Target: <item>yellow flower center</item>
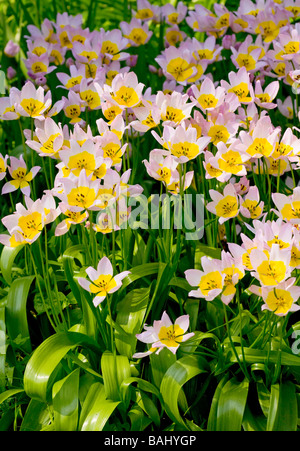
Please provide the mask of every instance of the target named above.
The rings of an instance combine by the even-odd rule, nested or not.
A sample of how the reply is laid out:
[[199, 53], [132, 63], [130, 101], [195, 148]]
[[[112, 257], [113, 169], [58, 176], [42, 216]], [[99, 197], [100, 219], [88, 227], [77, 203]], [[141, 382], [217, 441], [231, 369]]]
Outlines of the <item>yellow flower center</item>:
[[173, 24], [177, 24], [178, 20], [178, 18], [179, 14], [176, 12], [174, 12], [168, 15], [168, 21]]
[[249, 89], [247, 83], [243, 82], [241, 82], [241, 83], [229, 89], [228, 88], [228, 92], [232, 92], [237, 95], [238, 98], [240, 102], [246, 102], [246, 103], [251, 101], [251, 97], [247, 97], [249, 93]]
[[96, 161], [95, 160], [95, 156], [86, 151], [84, 151], [76, 155], [71, 156], [69, 159], [68, 164], [68, 168], [71, 169], [74, 174], [74, 175], [79, 176], [80, 173], [82, 169], [86, 170], [87, 177], [88, 176], [95, 170]]
[[65, 86], [69, 89], [77, 85], [79, 85], [83, 77], [82, 75], [78, 75], [80, 76], [70, 78], [66, 84]]
[[269, 308], [277, 314], [283, 314], [287, 313], [290, 309], [293, 303], [293, 299], [291, 295], [288, 291], [274, 288], [274, 290], [270, 291], [265, 301]]
[[32, 53], [38, 56], [38, 57], [45, 53], [47, 52], [45, 51], [47, 51], [45, 47], [39, 46], [35, 47], [32, 51]]
[[218, 100], [214, 95], [210, 94], [201, 94], [197, 100], [203, 109], [212, 108], [216, 107]]
[[125, 37], [135, 42], [135, 44], [140, 45], [144, 44], [148, 36], [146, 32], [141, 28], [136, 28], [132, 29], [129, 35]]
[[199, 59], [201, 60], [205, 59], [206, 60], [212, 60], [214, 56], [214, 52], [212, 50], [206, 49], [199, 49], [201, 50], [197, 50], [196, 54]]
[[229, 150], [228, 152], [224, 153], [220, 159], [218, 160], [219, 166], [223, 171], [228, 172], [233, 174], [237, 174], [241, 169], [242, 161], [241, 157], [239, 153], [235, 151]]
[[21, 234], [25, 240], [32, 240], [36, 235], [42, 231], [42, 217], [40, 213], [38, 212], [34, 212], [25, 216], [21, 216], [18, 221], [18, 225], [21, 229], [22, 230]]
[[256, 65], [256, 63], [254, 59], [251, 55], [247, 54], [239, 54], [236, 59], [237, 64], [238, 62], [239, 67], [243, 67], [243, 66], [248, 70], [246, 71], [254, 70]]
[[286, 267], [283, 261], [263, 261], [257, 268], [258, 273], [261, 281], [265, 286], [269, 286], [276, 285], [284, 279], [286, 274]]
[[296, 201], [291, 204], [287, 204], [282, 208], [281, 213], [283, 217], [283, 219], [287, 220], [296, 219], [300, 219], [300, 201]]
[[153, 13], [151, 9], [147, 8], [145, 8], [137, 11], [136, 16], [137, 19], [146, 20], [144, 19], [149, 19], [153, 17]]
[[266, 138], [255, 138], [252, 144], [248, 147], [247, 152], [248, 153], [252, 156], [256, 154], [260, 154], [262, 156], [269, 157], [273, 151], [273, 147], [268, 141]]
[[169, 168], [163, 167], [162, 168], [162, 164], [160, 164], [161, 168], [159, 170], [158, 168], [157, 174], [159, 175], [159, 179], [160, 181], [164, 181], [167, 185], [170, 183], [171, 174], [171, 170]]
[[30, 98], [28, 99], [23, 99], [20, 104], [21, 106], [31, 117], [39, 115], [44, 108], [44, 103], [36, 99]]
[[111, 97], [120, 105], [122, 105], [129, 108], [136, 105], [139, 101], [139, 97], [134, 89], [135, 88], [123, 86]]
[[299, 52], [299, 42], [297, 41], [292, 41], [290, 42], [284, 46], [285, 55], [286, 54], [293, 54]]
[[114, 288], [117, 284], [115, 280], [112, 276], [113, 275], [100, 275], [97, 279], [90, 284], [90, 289], [93, 294], [97, 294], [101, 296], [106, 296], [107, 293]]
[[88, 187], [83, 186], [81, 187], [73, 188], [67, 196], [69, 205], [72, 206], [77, 206], [83, 208], [88, 208], [94, 203], [95, 199], [95, 191], [91, 189]]
[[174, 324], [176, 325], [171, 325], [167, 327], [166, 326], [162, 326], [158, 334], [159, 340], [168, 347], [177, 347], [180, 342], [182, 342], [182, 340], [184, 332], [182, 328], [179, 327], [181, 326]]
[[256, 96], [261, 102], [266, 103], [272, 102], [271, 101], [271, 99], [269, 94], [267, 93], [263, 93], [261, 94], [257, 94]]
[[251, 220], [252, 219], [254, 219], [260, 216], [262, 212], [262, 210], [257, 201], [248, 199], [247, 199], [243, 202], [242, 206], [246, 208], [250, 213]]
[[230, 135], [227, 129], [224, 125], [214, 125], [212, 126], [211, 126], [208, 132], [208, 136], [211, 137], [211, 140], [214, 145], [221, 141], [225, 143], [226, 143]]
[[216, 208], [216, 212], [217, 216], [225, 218], [230, 218], [236, 216], [238, 213], [238, 204], [237, 200], [234, 196], [230, 196], [228, 195], [219, 201], [215, 208]]
[[99, 104], [101, 103], [99, 94], [94, 91], [88, 89], [88, 90], [81, 92], [80, 93], [80, 98], [86, 102], [87, 102], [88, 106], [90, 109], [94, 109], [101, 105]]
[[198, 155], [199, 151], [199, 150], [198, 146], [194, 143], [186, 142], [180, 142], [182, 143], [177, 143], [173, 145], [171, 151], [173, 155], [179, 158], [179, 157], [184, 156], [188, 158], [190, 160], [194, 158]]
[[280, 27], [276, 25], [273, 21], [269, 20], [260, 23], [255, 30], [256, 34], [261, 34], [265, 42], [270, 42], [274, 40], [277, 36], [280, 30]]
[[175, 107], [168, 106], [166, 109], [166, 113], [164, 114], [162, 114], [162, 120], [165, 121], [170, 121], [178, 123], [182, 121], [184, 118], [185, 117], [181, 109], [173, 108]]
[[122, 154], [121, 149], [119, 144], [113, 143], [109, 143], [101, 149], [103, 149], [103, 157], [105, 158], [109, 158], [113, 161], [113, 165], [117, 164], [121, 162]]
[[50, 136], [47, 141], [44, 142], [40, 150], [41, 152], [46, 153], [53, 154], [54, 152], [53, 146], [55, 138], [56, 139], [59, 135], [60, 137], [59, 133], [58, 133]]
[[199, 287], [203, 295], [208, 295], [211, 290], [216, 289], [222, 289], [222, 276], [219, 271], [214, 271], [209, 273], [202, 276], [200, 282]]
[[55, 49], [53, 49], [50, 54], [54, 59], [54, 61], [53, 61], [56, 66], [61, 65], [63, 62], [63, 57], [60, 51]]
[[73, 45], [69, 38], [69, 37], [66, 31], [63, 31], [60, 35], [59, 37], [60, 41], [62, 47], [67, 47], [68, 49], [72, 49], [73, 47]]
[[193, 75], [193, 68], [187, 61], [180, 57], [177, 57], [169, 62], [167, 66], [166, 71], [174, 77], [176, 81], [181, 82], [185, 81]]

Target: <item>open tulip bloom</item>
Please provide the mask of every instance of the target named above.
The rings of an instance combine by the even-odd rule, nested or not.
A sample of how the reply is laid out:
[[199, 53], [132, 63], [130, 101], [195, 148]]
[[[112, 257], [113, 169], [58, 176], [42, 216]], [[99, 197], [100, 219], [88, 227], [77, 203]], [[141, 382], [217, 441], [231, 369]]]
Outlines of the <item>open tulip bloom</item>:
[[96, 295], [93, 300], [94, 304], [96, 308], [101, 302], [103, 302], [107, 295], [116, 292], [122, 285], [122, 280], [130, 274], [130, 271], [125, 271], [113, 277], [113, 268], [111, 263], [107, 257], [103, 257], [98, 263], [97, 270], [90, 266], [86, 270], [86, 272], [90, 280], [90, 281], [82, 277], [78, 278], [78, 282], [82, 288], [91, 293]]
[[2, 194], [4, 194], [15, 191], [19, 188], [23, 194], [30, 197], [30, 186], [29, 184], [37, 174], [41, 168], [40, 166], [36, 166], [32, 167], [30, 171], [27, 171], [27, 167], [22, 155], [19, 159], [14, 157], [10, 157], [10, 166], [8, 166], [8, 170], [12, 179], [5, 184], [2, 189]]
[[154, 321], [153, 326], [144, 325], [145, 331], [135, 336], [144, 343], [151, 344], [150, 348], [147, 352], [135, 353], [132, 357], [137, 358], [144, 357], [153, 353], [154, 352], [157, 354], [165, 347], [169, 349], [173, 354], [175, 354], [181, 343], [186, 341], [194, 335], [194, 333], [184, 333], [188, 330], [189, 324], [189, 315], [183, 315], [177, 318], [173, 324], [166, 312], [163, 312], [161, 319], [162, 320]]

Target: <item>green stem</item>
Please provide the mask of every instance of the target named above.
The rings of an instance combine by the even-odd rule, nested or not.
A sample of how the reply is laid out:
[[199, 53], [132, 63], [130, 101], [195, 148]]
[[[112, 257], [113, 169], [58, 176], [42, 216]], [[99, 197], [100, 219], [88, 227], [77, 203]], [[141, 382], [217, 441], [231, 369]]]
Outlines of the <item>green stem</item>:
[[[227, 331], [229, 340], [234, 354], [236, 358], [238, 365], [239, 363], [240, 368], [247, 379], [249, 379], [248, 373], [245, 370], [244, 366], [240, 360], [235, 347], [234, 343], [233, 343], [231, 335], [230, 330], [226, 306], [227, 305], [223, 304], [224, 308], [224, 314], [225, 318], [226, 326]], [[244, 361], [243, 363], [245, 363]]]
[[111, 350], [115, 355], [116, 351], [114, 339], [113, 323], [111, 307], [111, 301], [110, 296], [111, 295], [107, 294], [107, 302], [108, 310], [110, 318], [110, 326], [111, 344]]
[[45, 300], [41, 287], [39, 280], [39, 277], [33, 255], [32, 254], [31, 247], [29, 247], [31, 260], [33, 265], [35, 276], [37, 283], [39, 291], [42, 301], [44, 309], [44, 310], [53, 329], [56, 331], [56, 325], [53, 321], [51, 317], [51, 315], [49, 315], [48, 308], [46, 304]]

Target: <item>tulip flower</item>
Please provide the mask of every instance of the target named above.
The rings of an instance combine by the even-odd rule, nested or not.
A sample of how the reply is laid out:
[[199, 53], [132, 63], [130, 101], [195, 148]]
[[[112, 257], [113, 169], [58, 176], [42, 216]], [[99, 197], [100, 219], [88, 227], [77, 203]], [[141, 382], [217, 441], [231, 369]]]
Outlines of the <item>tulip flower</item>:
[[147, 356], [154, 352], [157, 354], [164, 348], [169, 349], [174, 354], [175, 354], [181, 343], [186, 341], [194, 335], [194, 332], [185, 334], [189, 327], [189, 315], [183, 315], [177, 318], [173, 324], [165, 311], [164, 311], [160, 320], [154, 321], [153, 326], [144, 326], [145, 331], [140, 334], [135, 335], [141, 342], [151, 344], [150, 348], [147, 352], [137, 353], [133, 354], [133, 358], [139, 358]]
[[10, 166], [7, 166], [12, 179], [5, 184], [2, 189], [2, 194], [4, 194], [15, 191], [19, 188], [23, 194], [30, 197], [30, 186], [29, 184], [37, 174], [41, 168], [40, 166], [36, 166], [32, 167], [30, 171], [27, 171], [27, 167], [22, 155], [19, 159], [15, 157], [10, 157]]
[[97, 307], [100, 303], [104, 301], [108, 294], [111, 294], [117, 291], [122, 285], [122, 280], [130, 274], [130, 271], [125, 271], [113, 277], [113, 268], [111, 263], [107, 257], [103, 257], [99, 262], [96, 270], [92, 267], [87, 267], [86, 272], [90, 280], [83, 278], [82, 277], [78, 278], [78, 282], [82, 288], [91, 293], [96, 295], [93, 300], [94, 306]]

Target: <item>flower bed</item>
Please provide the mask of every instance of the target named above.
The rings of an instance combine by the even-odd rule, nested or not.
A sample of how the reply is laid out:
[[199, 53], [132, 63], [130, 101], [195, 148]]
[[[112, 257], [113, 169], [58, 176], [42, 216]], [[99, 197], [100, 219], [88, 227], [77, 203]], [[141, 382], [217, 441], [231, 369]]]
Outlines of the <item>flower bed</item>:
[[[3, 87], [0, 102], [1, 257], [0, 262], [0, 430], [102, 431], [127, 432], [254, 430], [298, 430], [299, 377], [300, 241], [299, 134], [300, 6], [293, 0], [215, 4], [211, 8], [183, 1], [159, 5], [140, 0], [136, 2], [90, 2], [86, 11], [60, 12], [32, 10], [24, 5], [25, 30], [18, 29], [19, 43], [7, 24], [1, 67]], [[18, 11], [6, 5], [6, 14]]]

